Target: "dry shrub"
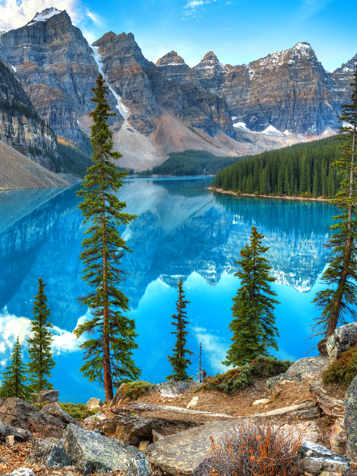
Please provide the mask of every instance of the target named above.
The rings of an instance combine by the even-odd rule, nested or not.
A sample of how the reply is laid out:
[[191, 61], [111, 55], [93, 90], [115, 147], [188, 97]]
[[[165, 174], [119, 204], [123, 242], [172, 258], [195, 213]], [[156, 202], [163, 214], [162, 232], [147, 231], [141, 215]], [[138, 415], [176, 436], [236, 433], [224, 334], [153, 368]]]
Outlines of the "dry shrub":
[[301, 439], [288, 430], [279, 428], [266, 421], [242, 420], [242, 422], [231, 431], [222, 437], [218, 443], [214, 442], [210, 450], [209, 458], [202, 464], [203, 474], [215, 476], [295, 476], [299, 474], [297, 467], [299, 459], [298, 452], [301, 445]]
[[344, 386], [348, 387], [351, 383], [353, 379], [357, 374], [357, 344], [346, 351], [342, 353], [340, 358], [329, 365], [327, 369], [323, 372], [322, 377], [324, 383], [335, 383]]

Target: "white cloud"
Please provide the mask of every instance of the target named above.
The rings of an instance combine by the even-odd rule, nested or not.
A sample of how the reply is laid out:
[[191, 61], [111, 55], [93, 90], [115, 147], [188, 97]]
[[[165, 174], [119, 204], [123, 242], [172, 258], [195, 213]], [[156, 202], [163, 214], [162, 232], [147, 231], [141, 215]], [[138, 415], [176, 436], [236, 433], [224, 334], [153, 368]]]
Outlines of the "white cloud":
[[183, 7], [186, 9], [191, 8], [195, 8], [204, 4], [205, 4], [205, 1], [201, 0], [191, 0]]
[[194, 327], [193, 330], [197, 343], [202, 343], [203, 368], [205, 368], [205, 364], [204, 359], [207, 359], [209, 364], [211, 368], [214, 372], [221, 373], [226, 372], [230, 368], [222, 364], [226, 357], [226, 353], [228, 349], [229, 344], [219, 336], [209, 333], [207, 329], [202, 327]]
[[[19, 317], [9, 314], [5, 308], [0, 314], [0, 358], [6, 357], [0, 361], [0, 365], [4, 365], [3, 363], [10, 355], [17, 337], [19, 337], [20, 343], [25, 347], [27, 347], [27, 339], [31, 334], [31, 319], [24, 317]], [[61, 353], [65, 353], [79, 351], [79, 346], [83, 341], [83, 339], [77, 339], [73, 332], [70, 332], [62, 329], [54, 325], [53, 330], [54, 340], [53, 338], [52, 349], [54, 355], [60, 355]], [[88, 313], [80, 318], [79, 319], [76, 327], [88, 319], [90, 313]]]
[[102, 25], [103, 23], [102, 19], [96, 14], [84, 7], [81, 0], [57, 0], [51, 3], [47, 0], [0, 0], [0, 30], [6, 30], [15, 29], [23, 26], [30, 22], [37, 12], [40, 12], [47, 8], [53, 6], [60, 10], [66, 10], [71, 18], [73, 23], [80, 27], [86, 23], [89, 19], [96, 25]]

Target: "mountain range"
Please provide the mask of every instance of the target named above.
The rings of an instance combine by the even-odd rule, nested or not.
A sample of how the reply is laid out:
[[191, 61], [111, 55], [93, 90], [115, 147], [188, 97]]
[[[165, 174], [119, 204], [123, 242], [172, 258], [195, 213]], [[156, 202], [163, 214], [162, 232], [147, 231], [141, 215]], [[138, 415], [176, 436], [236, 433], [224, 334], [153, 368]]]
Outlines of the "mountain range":
[[[309, 44], [302, 42], [285, 51], [274, 53], [245, 65], [223, 65], [211, 50], [197, 66], [189, 67], [178, 53], [171, 51], [154, 63], [145, 58], [132, 33], [108, 33], [90, 45], [79, 29], [73, 25], [68, 13], [51, 7], [38, 14], [25, 26], [0, 34], [0, 116], [0, 139], [49, 170], [58, 170], [57, 142], [81, 149], [90, 131], [91, 122], [88, 115], [93, 108], [92, 91], [99, 72], [103, 74], [109, 88], [109, 104], [118, 113], [111, 123], [114, 134], [115, 148], [124, 154], [119, 165], [137, 170], [149, 169], [163, 162], [169, 153], [191, 149], [204, 150], [218, 156], [243, 156], [335, 134], [338, 127], [337, 116], [343, 103], [348, 102], [350, 95], [349, 85], [357, 62], [357, 55], [332, 73], [326, 71]], [[65, 172], [67, 167], [62, 162], [60, 169]]]

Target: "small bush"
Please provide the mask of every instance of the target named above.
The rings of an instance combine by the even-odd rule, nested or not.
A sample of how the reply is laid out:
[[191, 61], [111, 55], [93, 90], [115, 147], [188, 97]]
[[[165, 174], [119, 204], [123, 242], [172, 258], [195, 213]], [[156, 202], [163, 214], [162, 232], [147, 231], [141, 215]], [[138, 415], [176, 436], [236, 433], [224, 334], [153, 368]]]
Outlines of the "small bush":
[[99, 412], [95, 409], [91, 409], [87, 408], [85, 404], [62, 403], [59, 403], [59, 406], [72, 417], [78, 420], [79, 421], [81, 421], [90, 416], [94, 415]]
[[323, 383], [336, 383], [340, 385], [346, 386], [346, 387], [350, 385], [353, 379], [357, 374], [357, 344], [346, 351], [342, 353], [341, 357], [337, 360], [331, 363], [327, 369], [323, 372], [322, 377]]
[[219, 442], [213, 442], [209, 456], [202, 465], [205, 475], [224, 476], [295, 476], [299, 474], [297, 467], [299, 459], [298, 452], [301, 443], [300, 439], [287, 430], [272, 425], [265, 421], [243, 420], [238, 426], [221, 438]]
[[122, 393], [124, 398], [127, 398], [131, 400], [136, 400], [141, 396], [145, 395], [153, 386], [151, 383], [143, 381], [138, 381], [136, 382], [131, 382], [123, 384], [120, 388], [120, 392]]
[[269, 356], [257, 356], [252, 362], [243, 366], [230, 370], [224, 374], [215, 377], [211, 379], [205, 384], [197, 389], [196, 391], [207, 390], [217, 390], [222, 391], [227, 394], [231, 394], [252, 384], [254, 378], [268, 378], [285, 372], [291, 366], [293, 362], [289, 361], [283, 361], [279, 360], [275, 357]]

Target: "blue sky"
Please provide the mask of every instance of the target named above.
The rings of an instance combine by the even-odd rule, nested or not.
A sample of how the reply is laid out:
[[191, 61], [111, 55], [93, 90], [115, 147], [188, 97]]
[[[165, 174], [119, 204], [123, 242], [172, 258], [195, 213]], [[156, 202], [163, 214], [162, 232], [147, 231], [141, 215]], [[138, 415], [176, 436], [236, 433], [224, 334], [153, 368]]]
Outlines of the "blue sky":
[[198, 63], [208, 51], [213, 50], [222, 63], [238, 64], [247, 63], [265, 56], [274, 51], [286, 49], [301, 41], [309, 42], [314, 49], [319, 59], [327, 70], [332, 70], [353, 57], [357, 52], [357, 30], [354, 19], [357, 13], [357, 0], [168, 0], [131, 0], [127, 1], [105, 0], [0, 0], [0, 31], [21, 26], [31, 19], [36, 12], [50, 6], [55, 6], [60, 9], [66, 9], [71, 15], [75, 24], [80, 27], [89, 40], [93, 41], [108, 31], [133, 33], [145, 56], [153, 62], [172, 49], [177, 51], [191, 66]]

